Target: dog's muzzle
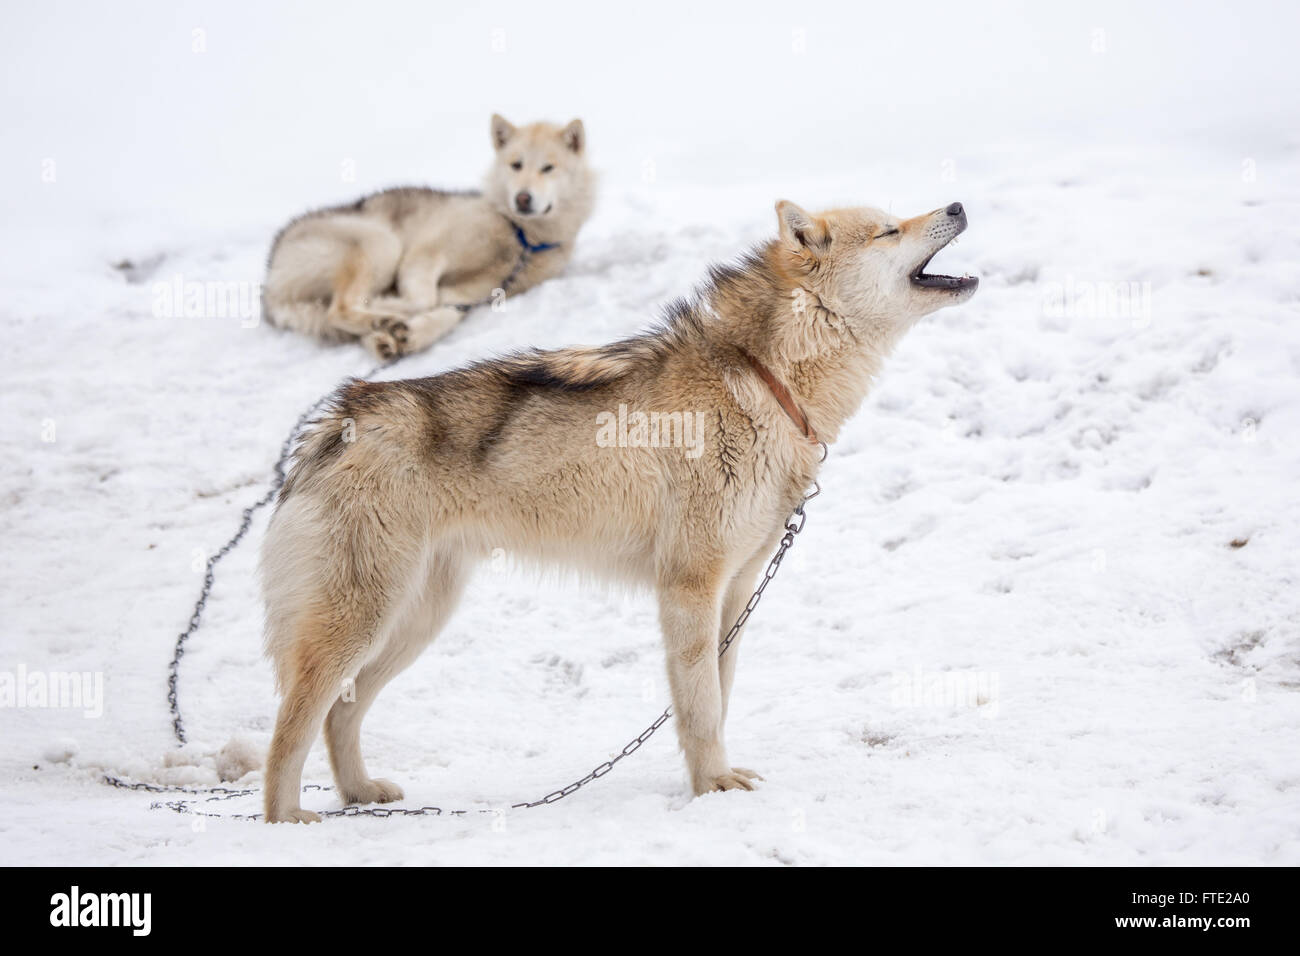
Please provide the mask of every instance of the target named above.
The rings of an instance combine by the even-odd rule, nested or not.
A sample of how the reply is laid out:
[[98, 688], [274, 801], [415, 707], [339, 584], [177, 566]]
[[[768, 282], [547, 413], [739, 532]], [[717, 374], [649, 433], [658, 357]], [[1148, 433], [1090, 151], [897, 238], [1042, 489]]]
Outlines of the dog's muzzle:
[[925, 237], [935, 243], [931, 253], [910, 272], [910, 281], [916, 287], [956, 292], [972, 291], [980, 284], [977, 277], [966, 275], [958, 277], [925, 273], [925, 269], [935, 255], [966, 229], [968, 222], [964, 208], [960, 202], [954, 202], [940, 212], [934, 214], [926, 228]]

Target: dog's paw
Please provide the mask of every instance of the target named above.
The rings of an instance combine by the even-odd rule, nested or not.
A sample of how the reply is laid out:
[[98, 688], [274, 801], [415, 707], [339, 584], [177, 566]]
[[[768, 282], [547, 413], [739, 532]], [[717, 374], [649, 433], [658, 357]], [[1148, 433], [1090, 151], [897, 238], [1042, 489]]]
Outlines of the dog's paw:
[[355, 789], [351, 789], [340, 794], [346, 804], [387, 803], [403, 799], [405, 794], [397, 784], [385, 779], [372, 779]]
[[404, 346], [409, 339], [409, 328], [405, 319], [394, 315], [385, 315], [375, 318], [372, 322], [372, 330], [378, 332], [385, 332], [398, 344]]
[[753, 791], [755, 787], [753, 781], [764, 779], [754, 771], [745, 768], [733, 767], [730, 771], [708, 777], [696, 784], [696, 795], [712, 792], [732, 790], [740, 790]]
[[393, 335], [385, 331], [376, 330], [369, 333], [361, 338], [362, 345], [377, 358], [384, 360], [392, 359], [398, 357], [402, 354], [401, 347]]
[[319, 823], [322, 819], [319, 814], [299, 808], [295, 808], [274, 814], [267, 814], [266, 823]]

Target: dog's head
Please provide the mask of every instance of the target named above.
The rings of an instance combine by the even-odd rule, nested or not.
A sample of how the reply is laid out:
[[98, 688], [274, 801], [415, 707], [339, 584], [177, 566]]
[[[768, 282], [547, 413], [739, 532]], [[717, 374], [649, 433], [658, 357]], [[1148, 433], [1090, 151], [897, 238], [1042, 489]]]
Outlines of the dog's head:
[[517, 127], [495, 113], [491, 121], [491, 140], [497, 155], [485, 187], [488, 198], [511, 218], [518, 221], [557, 216], [567, 211], [562, 208], [570, 196], [585, 192], [585, 182], [588, 175], [585, 157], [585, 133], [582, 121], [577, 118], [562, 128], [546, 122]]
[[812, 215], [789, 200], [777, 202], [781, 244], [801, 274], [801, 280], [831, 310], [847, 319], [884, 320], [901, 328], [942, 307], [962, 303], [972, 296], [980, 281], [972, 276], [953, 277], [925, 271], [935, 254], [966, 229], [968, 219], [960, 202], [904, 221], [871, 207], [847, 208]]

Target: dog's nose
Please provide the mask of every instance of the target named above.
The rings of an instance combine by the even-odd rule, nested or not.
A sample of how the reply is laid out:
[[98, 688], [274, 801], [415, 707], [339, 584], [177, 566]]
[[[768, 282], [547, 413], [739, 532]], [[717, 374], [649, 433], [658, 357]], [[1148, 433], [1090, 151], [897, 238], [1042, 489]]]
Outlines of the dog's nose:
[[947, 215], [952, 216], [959, 216], [963, 214], [964, 210], [962, 204], [959, 202], [955, 202], [946, 208]]
[[531, 211], [532, 205], [532, 198], [531, 194], [525, 191], [517, 194], [515, 201], [518, 211], [523, 212], [527, 212]]

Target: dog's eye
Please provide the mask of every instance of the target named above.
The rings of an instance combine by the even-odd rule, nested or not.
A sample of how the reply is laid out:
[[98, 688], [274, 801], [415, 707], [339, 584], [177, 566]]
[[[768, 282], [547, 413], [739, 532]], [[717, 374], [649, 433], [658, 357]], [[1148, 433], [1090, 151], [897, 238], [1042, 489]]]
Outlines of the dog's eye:
[[521, 161], [516, 160], [510, 164], [513, 170], [518, 171], [522, 169], [523, 165]]
[[893, 235], [899, 234], [900, 230], [896, 228], [891, 229], [881, 233], [874, 238], [879, 239]]
[[542, 174], [550, 173], [554, 168], [554, 164], [546, 164], [540, 170]]

